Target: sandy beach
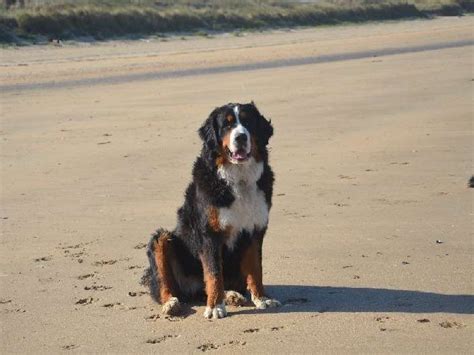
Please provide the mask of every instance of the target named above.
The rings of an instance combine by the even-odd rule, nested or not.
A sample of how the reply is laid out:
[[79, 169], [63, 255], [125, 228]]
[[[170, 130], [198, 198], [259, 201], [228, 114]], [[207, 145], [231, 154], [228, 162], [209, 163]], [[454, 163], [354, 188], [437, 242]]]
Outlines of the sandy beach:
[[[38, 46], [0, 49], [1, 170], [0, 353], [54, 353], [71, 351], [83, 353], [199, 353], [204, 351], [234, 353], [466, 353], [474, 348], [473, 219], [473, 189], [466, 187], [473, 170], [472, 90], [473, 16], [461, 17], [229, 35], [204, 38], [195, 37]], [[144, 245], [157, 227], [173, 228], [194, 161], [202, 146], [196, 131], [214, 107], [230, 102], [247, 102], [253, 99], [263, 114], [272, 120], [276, 132], [270, 143], [270, 159], [276, 178], [269, 228], [264, 243], [264, 283], [269, 294], [283, 303], [281, 308], [258, 312], [250, 307], [230, 307], [227, 319], [209, 321], [203, 318], [204, 306], [196, 303], [184, 317], [163, 316], [139, 280], [147, 264]]]

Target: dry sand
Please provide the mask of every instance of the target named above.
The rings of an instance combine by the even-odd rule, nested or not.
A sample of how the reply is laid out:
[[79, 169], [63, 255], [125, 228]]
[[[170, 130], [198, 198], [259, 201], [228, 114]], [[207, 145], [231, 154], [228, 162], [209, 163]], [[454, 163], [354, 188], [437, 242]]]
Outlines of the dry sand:
[[[113, 352], [193, 352], [210, 351], [267, 353], [368, 352], [468, 353], [473, 347], [473, 190], [466, 187], [473, 170], [472, 99], [472, 46], [249, 71], [229, 70], [216, 74], [149, 80], [137, 73], [153, 76], [162, 71], [208, 68], [282, 59], [472, 40], [473, 17], [301, 30], [168, 41], [111, 42], [100, 44], [2, 49], [0, 71], [2, 126], [0, 302], [2, 353]], [[164, 317], [138, 282], [147, 262], [143, 245], [157, 226], [172, 228], [200, 144], [196, 130], [213, 107], [228, 102], [245, 102], [253, 99], [274, 124], [276, 133], [271, 142], [271, 162], [276, 174], [274, 202], [264, 249], [264, 281], [270, 294], [285, 303], [279, 310], [257, 312], [251, 308], [230, 308], [230, 317], [210, 322], [202, 318], [203, 305], [195, 305], [186, 318]], [[121, 77], [115, 85], [101, 79]], [[50, 81], [63, 83], [56, 88]]]

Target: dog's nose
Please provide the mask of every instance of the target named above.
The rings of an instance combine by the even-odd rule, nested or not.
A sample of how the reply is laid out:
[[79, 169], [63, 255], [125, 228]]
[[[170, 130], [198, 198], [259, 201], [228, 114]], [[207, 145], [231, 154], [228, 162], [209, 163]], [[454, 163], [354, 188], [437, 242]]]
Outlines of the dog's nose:
[[239, 144], [244, 144], [246, 143], [248, 139], [246, 134], [242, 133], [243, 134], [240, 134], [235, 137], [235, 141]]

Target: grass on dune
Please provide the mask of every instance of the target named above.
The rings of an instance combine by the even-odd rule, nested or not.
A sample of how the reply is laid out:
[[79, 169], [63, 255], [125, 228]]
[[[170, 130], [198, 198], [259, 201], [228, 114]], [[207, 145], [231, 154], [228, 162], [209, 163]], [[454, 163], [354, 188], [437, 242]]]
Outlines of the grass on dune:
[[33, 39], [42, 37], [67, 39], [85, 36], [102, 39], [131, 35], [148, 35], [160, 33], [210, 31], [230, 31], [234, 30], [319, 25], [378, 20], [424, 17], [435, 14], [450, 15], [458, 15], [474, 10], [474, 0], [408, 0], [404, 1], [380, 0], [328, 0], [308, 2], [299, 2], [287, 0], [169, 0], [102, 0], [25, 0], [23, 7], [16, 6], [6, 7], [6, 1], [0, 13], [0, 42], [17, 42], [23, 38]]

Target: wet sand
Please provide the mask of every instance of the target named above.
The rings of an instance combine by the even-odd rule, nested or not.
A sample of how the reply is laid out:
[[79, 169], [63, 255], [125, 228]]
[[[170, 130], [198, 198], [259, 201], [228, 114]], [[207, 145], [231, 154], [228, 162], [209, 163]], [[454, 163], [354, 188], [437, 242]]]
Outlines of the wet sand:
[[[209, 39], [199, 38], [99, 43], [5, 49], [0, 51], [2, 168], [0, 307], [2, 333], [1, 352], [195, 352], [208, 351], [274, 353], [315, 352], [417, 352], [466, 353], [473, 347], [472, 220], [472, 193], [466, 184], [472, 173], [472, 45], [288, 66], [207, 73], [171, 78], [145, 76], [171, 71], [236, 66], [314, 57], [472, 41], [472, 17], [248, 34], [242, 37], [224, 35]], [[192, 305], [186, 317], [164, 317], [138, 282], [147, 262], [143, 246], [157, 226], [172, 228], [200, 145], [196, 130], [214, 107], [229, 102], [245, 102], [254, 100], [265, 115], [271, 118], [276, 131], [271, 143], [271, 163], [276, 175], [274, 202], [264, 248], [264, 280], [268, 292], [284, 304], [281, 309], [258, 312], [249, 307], [229, 308], [229, 317], [215, 322], [203, 319], [203, 305]], [[118, 76], [126, 79], [119, 82], [106, 81]], [[73, 83], [91, 79], [82, 86]]]

